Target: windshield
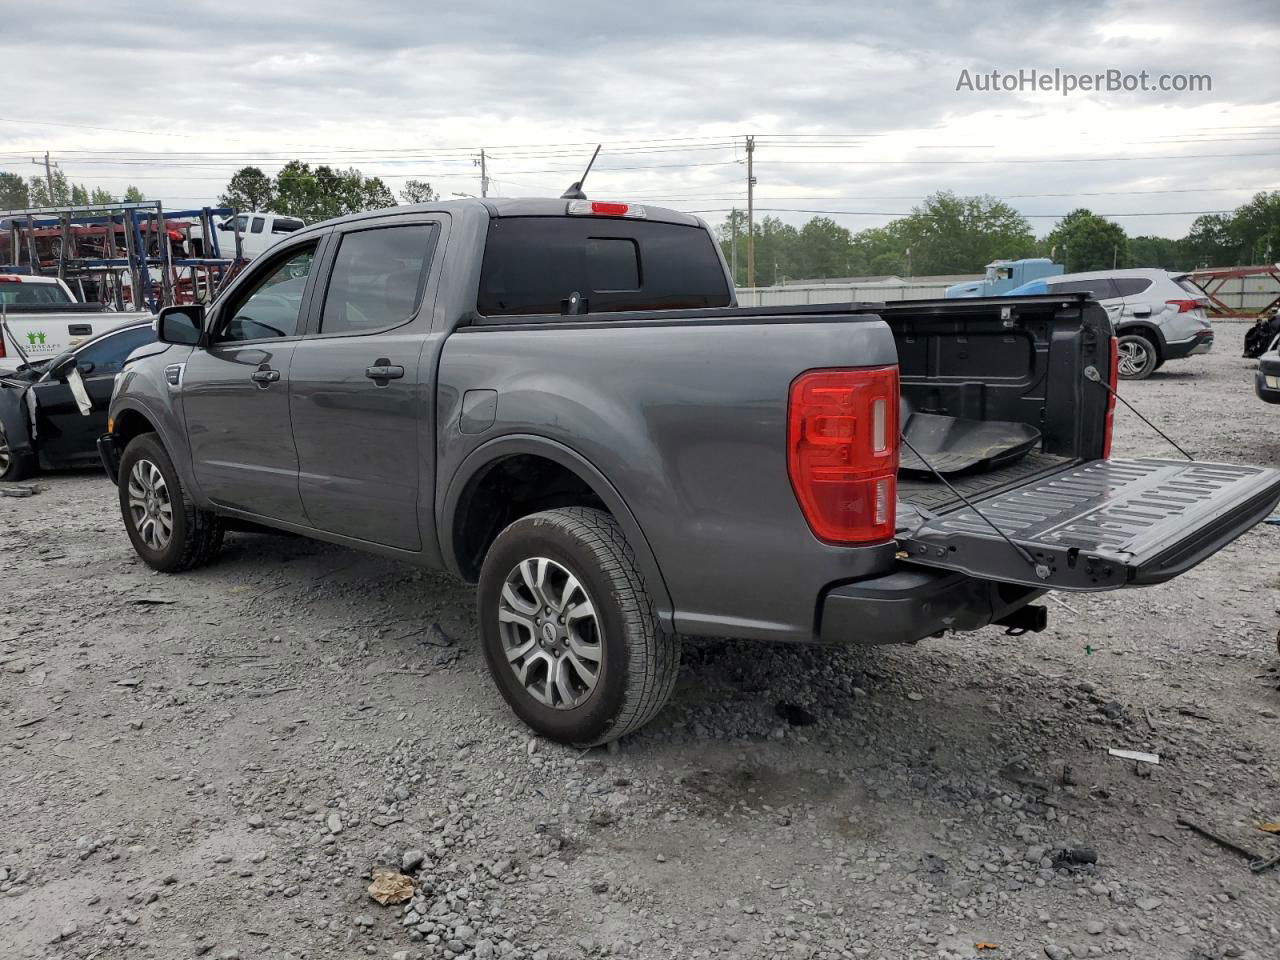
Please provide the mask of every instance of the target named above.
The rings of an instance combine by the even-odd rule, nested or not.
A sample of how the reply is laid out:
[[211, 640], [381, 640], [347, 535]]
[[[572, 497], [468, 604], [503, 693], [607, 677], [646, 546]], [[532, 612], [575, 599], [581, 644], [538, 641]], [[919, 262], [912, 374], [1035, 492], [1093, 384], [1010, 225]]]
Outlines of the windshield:
[[74, 302], [60, 284], [52, 283], [34, 283], [20, 281], [16, 282], [0, 282], [0, 304], [11, 305], [47, 305], [68, 304]]
[[1201, 288], [1187, 276], [1178, 276], [1173, 278], [1176, 284], [1182, 289], [1197, 299], [1208, 299], [1206, 292]]

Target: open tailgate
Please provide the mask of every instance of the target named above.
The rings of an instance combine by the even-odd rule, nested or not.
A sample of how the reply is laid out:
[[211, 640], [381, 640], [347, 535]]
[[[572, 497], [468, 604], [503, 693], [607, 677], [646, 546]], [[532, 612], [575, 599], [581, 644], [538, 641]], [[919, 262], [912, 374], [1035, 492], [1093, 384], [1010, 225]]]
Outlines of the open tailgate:
[[1013, 489], [973, 500], [983, 515], [1032, 556], [1034, 567], [966, 505], [940, 515], [925, 515], [919, 526], [898, 540], [905, 559], [927, 566], [961, 571], [979, 578], [1066, 591], [1099, 591], [1164, 582], [1195, 566], [1265, 518], [1280, 501], [1280, 471], [1261, 467], [1196, 462], [1143, 459], [1094, 461], [1065, 468]]

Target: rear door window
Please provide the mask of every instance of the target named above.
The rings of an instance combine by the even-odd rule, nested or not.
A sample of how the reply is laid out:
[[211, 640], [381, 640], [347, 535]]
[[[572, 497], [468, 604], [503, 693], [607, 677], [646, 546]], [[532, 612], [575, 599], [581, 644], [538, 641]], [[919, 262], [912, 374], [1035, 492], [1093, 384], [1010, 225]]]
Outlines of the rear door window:
[[584, 302], [583, 313], [594, 314], [634, 310], [691, 309], [729, 306], [732, 296], [718, 253], [708, 233], [700, 227], [622, 218], [560, 216], [495, 218], [490, 224], [477, 301], [479, 313], [490, 316], [563, 313], [572, 294], [577, 293]]
[[1107, 278], [1092, 278], [1088, 279], [1054, 282], [1049, 282], [1049, 289], [1051, 293], [1088, 293], [1096, 300], [1112, 299], [1119, 296], [1111, 279]]
[[1147, 278], [1139, 278], [1127, 277], [1125, 278], [1115, 278], [1114, 283], [1119, 295], [1125, 297], [1137, 296], [1147, 291], [1152, 286], [1152, 281]]
[[435, 231], [431, 223], [361, 230], [343, 235], [330, 277], [320, 327], [321, 334], [344, 334], [365, 333], [397, 326], [411, 318], [418, 308], [429, 267]]

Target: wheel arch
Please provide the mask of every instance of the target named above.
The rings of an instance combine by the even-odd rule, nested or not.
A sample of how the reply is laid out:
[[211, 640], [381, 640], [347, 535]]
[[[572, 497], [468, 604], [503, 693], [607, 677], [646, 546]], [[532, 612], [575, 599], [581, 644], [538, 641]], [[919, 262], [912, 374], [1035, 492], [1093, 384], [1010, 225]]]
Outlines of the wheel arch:
[[[470, 582], [476, 581], [484, 551], [504, 526], [532, 512], [575, 502], [579, 505], [596, 505], [610, 513], [625, 533], [660, 618], [669, 625], [674, 611], [657, 559], [637, 519], [615, 486], [588, 460], [575, 450], [555, 441], [531, 435], [513, 435], [492, 440], [469, 453], [454, 473], [437, 508], [437, 525], [443, 558], [450, 571]], [[536, 497], [518, 499], [513, 513], [503, 514], [499, 527], [477, 534], [477, 523], [486, 515], [482, 493], [497, 481], [496, 472], [515, 463], [546, 466], [552, 501], [578, 493], [592, 499], [551, 503]], [[569, 477], [581, 486], [572, 486]]]
[[1142, 322], [1127, 322], [1116, 327], [1116, 337], [1123, 337], [1127, 335], [1140, 334], [1150, 341], [1154, 346], [1158, 362], [1165, 359], [1165, 342], [1163, 334], [1159, 327], [1155, 324]]
[[[181, 433], [181, 421], [175, 426], [167, 421], [165, 417], [137, 398], [128, 397], [112, 405], [110, 434], [117, 441], [121, 454], [130, 441], [143, 433], [154, 432], [167, 452], [182, 482], [194, 500], [203, 507], [208, 506], [193, 475], [185, 437], [175, 437], [175, 432]], [[174, 410], [169, 417], [180, 415]]]

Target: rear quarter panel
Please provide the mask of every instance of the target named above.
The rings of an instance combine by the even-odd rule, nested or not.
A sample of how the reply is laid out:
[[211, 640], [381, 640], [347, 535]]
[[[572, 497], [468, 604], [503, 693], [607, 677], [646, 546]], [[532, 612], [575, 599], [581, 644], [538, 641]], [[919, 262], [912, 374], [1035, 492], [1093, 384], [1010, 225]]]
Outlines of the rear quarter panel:
[[[897, 358], [891, 333], [876, 316], [849, 319], [780, 318], [766, 322], [568, 323], [541, 326], [464, 328], [447, 339], [440, 362], [437, 425], [440, 477], [452, 479], [474, 451], [503, 437], [539, 437], [573, 451], [607, 478], [635, 517], [665, 581], [675, 627], [683, 633], [785, 640], [812, 640], [818, 596], [826, 585], [882, 571], [893, 562], [893, 544], [862, 548], [833, 547], [814, 539], [799, 509], [786, 472], [786, 409], [790, 382], [806, 369], [893, 364]], [[473, 388], [498, 392], [494, 426], [476, 436], [458, 430], [462, 395]], [[437, 516], [443, 518], [450, 484], [445, 478], [438, 491]]]

